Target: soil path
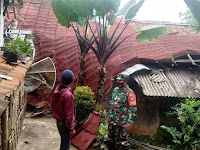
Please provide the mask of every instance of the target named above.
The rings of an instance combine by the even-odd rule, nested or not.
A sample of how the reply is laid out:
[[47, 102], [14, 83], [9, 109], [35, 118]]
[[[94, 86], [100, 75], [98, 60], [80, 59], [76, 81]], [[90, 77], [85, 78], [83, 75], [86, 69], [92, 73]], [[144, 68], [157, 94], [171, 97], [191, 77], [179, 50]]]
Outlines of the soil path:
[[[33, 118], [25, 117], [22, 127], [21, 133], [19, 138], [17, 146], [17, 150], [59, 150], [60, 141], [60, 137], [58, 132], [57, 129], [55, 119], [50, 115], [44, 115], [46, 116], [35, 117]], [[70, 150], [77, 150], [75, 147], [71, 146]]]

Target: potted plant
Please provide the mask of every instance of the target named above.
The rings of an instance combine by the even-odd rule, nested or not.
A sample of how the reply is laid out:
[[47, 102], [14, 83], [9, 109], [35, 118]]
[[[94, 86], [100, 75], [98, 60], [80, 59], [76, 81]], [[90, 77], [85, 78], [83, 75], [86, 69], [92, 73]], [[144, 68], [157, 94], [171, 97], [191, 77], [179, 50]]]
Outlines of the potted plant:
[[3, 48], [5, 48], [3, 56], [5, 57], [6, 61], [6, 63], [17, 63], [17, 60], [20, 59], [24, 59], [26, 55], [27, 56], [31, 56], [33, 52], [33, 50], [30, 42], [25, 38], [23, 41], [21, 38], [17, 37], [18, 38], [14, 39], [9, 43], [5, 43], [5, 47]]

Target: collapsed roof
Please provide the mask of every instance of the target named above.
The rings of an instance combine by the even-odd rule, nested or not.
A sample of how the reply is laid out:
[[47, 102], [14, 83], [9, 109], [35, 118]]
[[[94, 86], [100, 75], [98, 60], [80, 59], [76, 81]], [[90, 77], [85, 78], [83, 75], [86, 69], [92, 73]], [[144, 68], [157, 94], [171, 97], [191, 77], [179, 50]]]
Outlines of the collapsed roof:
[[161, 64], [157, 64], [153, 63], [155, 64], [147, 64], [146, 66], [141, 64], [137, 64], [133, 66], [128, 68], [124, 71], [122, 73], [131, 75], [138, 84], [142, 89], [142, 91], [145, 96], [156, 97], [169, 97], [190, 98], [199, 98], [200, 96], [200, 77], [199, 79], [200, 71], [199, 66], [174, 66]]
[[[77, 74], [79, 69], [79, 59], [80, 49], [74, 33], [72, 29], [68, 29], [58, 24], [57, 20], [51, 8], [51, 1], [47, 0], [24, 0], [24, 8], [19, 9], [18, 20], [18, 29], [30, 29], [33, 31], [35, 48], [37, 49], [35, 59], [37, 61], [48, 56], [52, 58], [52, 59], [55, 64], [57, 72], [57, 82], [61, 81], [60, 80], [60, 76], [62, 71], [66, 69], [71, 69], [75, 74], [75, 83], [71, 86], [75, 87], [77, 78]], [[111, 78], [116, 75], [116, 74], [137, 63], [151, 62], [155, 62], [169, 60], [189, 54], [192, 55], [200, 55], [200, 34], [193, 35], [189, 34], [187, 26], [175, 26], [171, 25], [169, 29], [167, 34], [159, 39], [151, 42], [140, 43], [135, 40], [136, 35], [129, 38], [120, 45], [117, 49], [111, 56], [106, 65], [107, 71], [104, 89], [107, 93], [112, 85]], [[86, 61], [86, 71], [84, 81], [84, 85], [89, 85], [94, 91], [97, 84], [98, 74], [97, 70], [98, 64], [97, 60], [95, 56], [92, 51], [89, 51]], [[135, 29], [137, 23], [133, 22], [127, 29], [122, 37], [122, 38], [131, 32]], [[123, 23], [118, 30], [119, 31], [123, 28]], [[112, 32], [116, 25], [114, 25], [111, 30]], [[188, 32], [182, 32], [185, 28]], [[176, 32], [175, 31], [181, 34], [172, 34]]]

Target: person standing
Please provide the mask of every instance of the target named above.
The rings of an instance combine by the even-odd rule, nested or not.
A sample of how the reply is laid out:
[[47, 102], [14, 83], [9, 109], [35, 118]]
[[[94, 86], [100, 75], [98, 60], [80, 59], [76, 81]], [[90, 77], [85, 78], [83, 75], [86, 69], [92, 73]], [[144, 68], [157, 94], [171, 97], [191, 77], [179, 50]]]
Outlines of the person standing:
[[52, 114], [54, 118], [55, 118], [57, 122], [57, 126], [61, 139], [60, 150], [69, 150], [70, 144], [70, 136], [75, 134], [74, 126], [75, 116], [75, 108], [73, 95], [69, 86], [69, 84], [71, 84], [74, 78], [74, 75], [72, 71], [70, 70], [66, 70], [62, 72], [61, 80], [62, 82], [61, 84], [57, 86], [53, 94], [52, 107]]
[[135, 93], [131, 90], [127, 84], [128, 77], [127, 76], [122, 74], [118, 74], [116, 79], [117, 81], [117, 87], [113, 89], [112, 95], [112, 99], [110, 103], [108, 114], [108, 130], [109, 148], [110, 150], [114, 148], [116, 150], [124, 150], [129, 148], [129, 146], [127, 128], [130, 128], [131, 125], [134, 121], [136, 117], [136, 113], [137, 109], [136, 104], [136, 98]]

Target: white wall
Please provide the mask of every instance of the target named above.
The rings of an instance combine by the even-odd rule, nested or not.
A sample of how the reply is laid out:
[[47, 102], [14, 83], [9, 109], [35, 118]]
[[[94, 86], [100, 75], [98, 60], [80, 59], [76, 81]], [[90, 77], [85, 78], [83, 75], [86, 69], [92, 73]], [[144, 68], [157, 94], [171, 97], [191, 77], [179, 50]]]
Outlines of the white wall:
[[4, 24], [3, 11], [3, 5], [4, 1], [2, 0], [0, 0], [0, 46], [3, 46], [3, 38]]

